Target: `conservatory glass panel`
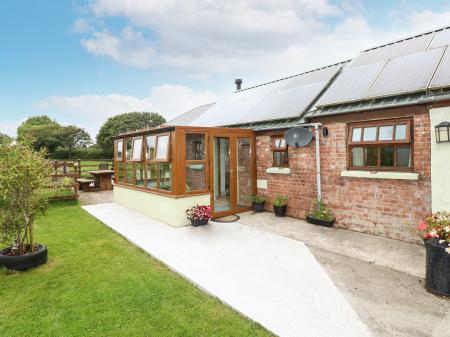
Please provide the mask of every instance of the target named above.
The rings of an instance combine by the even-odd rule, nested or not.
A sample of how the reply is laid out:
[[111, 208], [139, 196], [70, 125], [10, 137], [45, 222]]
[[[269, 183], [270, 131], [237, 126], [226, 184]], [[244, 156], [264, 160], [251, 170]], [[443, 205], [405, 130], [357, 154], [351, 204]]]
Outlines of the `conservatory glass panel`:
[[171, 164], [169, 163], [160, 163], [159, 166], [160, 170], [159, 171], [159, 189], [167, 191], [171, 191], [172, 187], [172, 179]]
[[186, 192], [202, 191], [206, 189], [206, 175], [205, 164], [191, 164], [186, 166]]

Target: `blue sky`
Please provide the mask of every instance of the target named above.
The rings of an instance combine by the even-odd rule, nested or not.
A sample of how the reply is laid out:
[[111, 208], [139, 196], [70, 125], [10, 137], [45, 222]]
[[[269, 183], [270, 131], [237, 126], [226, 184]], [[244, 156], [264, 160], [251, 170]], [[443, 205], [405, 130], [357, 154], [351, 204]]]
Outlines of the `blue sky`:
[[18, 125], [29, 116], [45, 113], [63, 124], [76, 124], [86, 128], [94, 138], [98, 129], [109, 116], [128, 111], [156, 111], [170, 118], [196, 105], [205, 104], [223, 97], [232, 92], [234, 78], [244, 78], [244, 87], [354, 57], [362, 49], [420, 32], [450, 24], [450, 6], [448, 1], [354, 1], [300, 0], [182, 1], [94, 0], [90, 1], [34, 0], [6, 0], [0, 2], [1, 79], [0, 84], [0, 131], [13, 135]]

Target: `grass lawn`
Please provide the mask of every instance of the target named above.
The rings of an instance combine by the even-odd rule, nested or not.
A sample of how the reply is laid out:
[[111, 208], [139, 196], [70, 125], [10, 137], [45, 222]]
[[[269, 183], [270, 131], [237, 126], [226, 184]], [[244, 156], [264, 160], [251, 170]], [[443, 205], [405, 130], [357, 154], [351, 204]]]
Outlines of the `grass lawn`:
[[112, 160], [106, 161], [87, 160], [83, 160], [79, 163], [81, 163], [81, 167], [82, 171], [81, 176], [87, 178], [92, 178], [92, 175], [86, 172], [87, 171], [94, 170], [98, 170], [99, 168], [99, 164], [102, 163], [107, 163], [108, 165], [108, 169], [113, 169], [112, 166]]
[[10, 272], [3, 269], [0, 273], [0, 335], [6, 337], [59, 336], [119, 336], [136, 337], [143, 336], [160, 337], [241, 336], [273, 336], [259, 325], [245, 319], [231, 309], [205, 294], [132, 245], [84, 211], [75, 203], [57, 203], [36, 223], [35, 232], [38, 242], [47, 244], [49, 251], [49, 262], [45, 265], [27, 272]]

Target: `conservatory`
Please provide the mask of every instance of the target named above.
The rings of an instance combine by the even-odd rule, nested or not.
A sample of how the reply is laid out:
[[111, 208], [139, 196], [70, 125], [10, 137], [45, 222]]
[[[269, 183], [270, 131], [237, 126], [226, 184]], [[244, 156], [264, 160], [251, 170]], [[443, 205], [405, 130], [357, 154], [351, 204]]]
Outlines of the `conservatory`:
[[256, 191], [256, 177], [255, 136], [254, 131], [245, 129], [175, 126], [134, 131], [115, 137], [115, 150], [114, 159], [115, 174], [114, 203], [130, 208], [174, 226], [181, 226], [189, 224], [184, 213], [186, 209], [195, 205], [210, 205], [214, 218], [251, 210], [251, 197]]

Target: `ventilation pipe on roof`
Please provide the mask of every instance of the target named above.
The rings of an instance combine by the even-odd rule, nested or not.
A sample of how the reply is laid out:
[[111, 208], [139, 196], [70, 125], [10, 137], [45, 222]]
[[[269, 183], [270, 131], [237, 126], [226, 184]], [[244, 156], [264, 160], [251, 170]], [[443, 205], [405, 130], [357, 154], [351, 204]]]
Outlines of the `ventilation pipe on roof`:
[[237, 91], [241, 90], [242, 80], [243, 79], [235, 79], [236, 91]]

